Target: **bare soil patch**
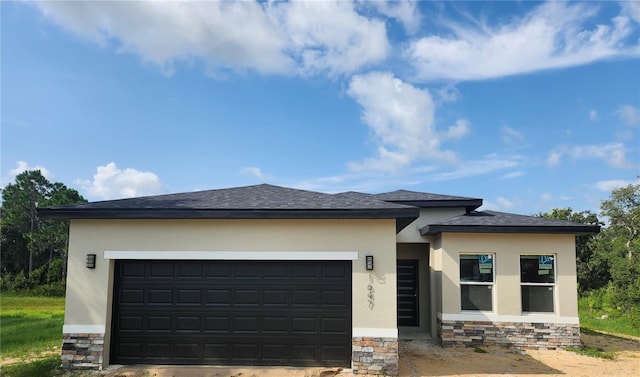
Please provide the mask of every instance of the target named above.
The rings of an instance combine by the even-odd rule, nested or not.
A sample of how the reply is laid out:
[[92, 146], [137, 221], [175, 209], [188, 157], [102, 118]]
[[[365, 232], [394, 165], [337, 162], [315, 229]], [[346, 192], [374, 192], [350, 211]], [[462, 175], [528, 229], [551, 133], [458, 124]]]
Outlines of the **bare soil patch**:
[[487, 353], [479, 353], [472, 349], [444, 349], [434, 343], [403, 341], [400, 346], [400, 377], [445, 376], [449, 377], [494, 376], [540, 377], [553, 376], [583, 376], [636, 377], [640, 376], [640, 341], [636, 339], [628, 339], [606, 335], [582, 334], [582, 340], [584, 345], [616, 353], [615, 360], [609, 360], [580, 355], [570, 351], [560, 350], [527, 350], [523, 352], [504, 348], [488, 347], [481, 348]]

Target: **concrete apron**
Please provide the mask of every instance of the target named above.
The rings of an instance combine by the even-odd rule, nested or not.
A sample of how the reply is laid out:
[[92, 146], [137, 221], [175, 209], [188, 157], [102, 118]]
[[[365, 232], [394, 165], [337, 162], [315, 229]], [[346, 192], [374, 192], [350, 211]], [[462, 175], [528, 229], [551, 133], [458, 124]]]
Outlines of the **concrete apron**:
[[319, 377], [348, 376], [352, 375], [350, 369], [312, 367], [314, 368], [294, 367], [250, 367], [216, 366], [173, 366], [143, 365], [127, 366], [113, 365], [103, 371], [103, 376], [108, 377], [222, 377]]

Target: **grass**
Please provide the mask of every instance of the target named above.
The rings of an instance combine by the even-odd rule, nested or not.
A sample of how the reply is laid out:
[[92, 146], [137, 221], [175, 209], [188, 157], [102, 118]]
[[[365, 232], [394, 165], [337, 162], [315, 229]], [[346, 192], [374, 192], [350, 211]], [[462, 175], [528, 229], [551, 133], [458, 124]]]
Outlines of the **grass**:
[[605, 351], [601, 348], [596, 348], [584, 345], [580, 347], [567, 347], [565, 350], [574, 352], [578, 354], [593, 357], [606, 359], [611, 360], [615, 359], [615, 352], [609, 352]]
[[64, 310], [64, 297], [33, 297], [7, 296], [3, 294], [0, 298], [0, 353], [3, 358], [29, 358], [36, 354], [48, 351], [61, 345], [61, 339]]
[[589, 331], [601, 331], [609, 333], [629, 335], [637, 337], [640, 337], [640, 327], [635, 322], [639, 320], [629, 317], [631, 316], [618, 315], [613, 312], [609, 312], [604, 310], [598, 310], [590, 308], [588, 298], [579, 298], [579, 312], [581, 329]]
[[23, 363], [19, 363], [6, 366], [3, 366], [0, 372], [0, 376], [7, 377], [50, 377], [59, 376], [62, 372], [60, 356], [56, 355], [52, 355], [45, 358]]

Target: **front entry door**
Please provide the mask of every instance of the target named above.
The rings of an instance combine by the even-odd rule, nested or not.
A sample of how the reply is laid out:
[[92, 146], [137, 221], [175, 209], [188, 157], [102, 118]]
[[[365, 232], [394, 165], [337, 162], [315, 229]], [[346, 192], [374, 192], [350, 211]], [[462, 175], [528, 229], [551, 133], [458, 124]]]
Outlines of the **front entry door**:
[[398, 326], [418, 326], [418, 260], [397, 260], [397, 322]]

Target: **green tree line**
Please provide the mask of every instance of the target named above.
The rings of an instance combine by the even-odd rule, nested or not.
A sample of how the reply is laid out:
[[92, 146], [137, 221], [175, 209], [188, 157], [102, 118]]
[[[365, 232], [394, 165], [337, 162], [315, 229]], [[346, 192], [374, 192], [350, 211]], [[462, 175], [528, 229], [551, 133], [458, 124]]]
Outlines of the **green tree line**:
[[59, 182], [51, 183], [38, 169], [24, 172], [16, 176], [15, 181], [2, 188], [2, 202], [0, 222], [0, 255], [1, 289], [5, 291], [51, 295], [63, 295], [66, 276], [66, 269], [69, 221], [39, 218], [36, 208], [40, 207], [87, 202], [77, 191]]
[[575, 212], [570, 208], [554, 209], [550, 212], [537, 214], [538, 216], [587, 224], [598, 224], [603, 226], [600, 234], [576, 236], [576, 247], [578, 290], [581, 297], [587, 300], [590, 309], [611, 316], [625, 317], [633, 323], [636, 327], [640, 327], [640, 184], [630, 184], [630, 185], [613, 190], [609, 198], [601, 202], [599, 216], [589, 211]]

